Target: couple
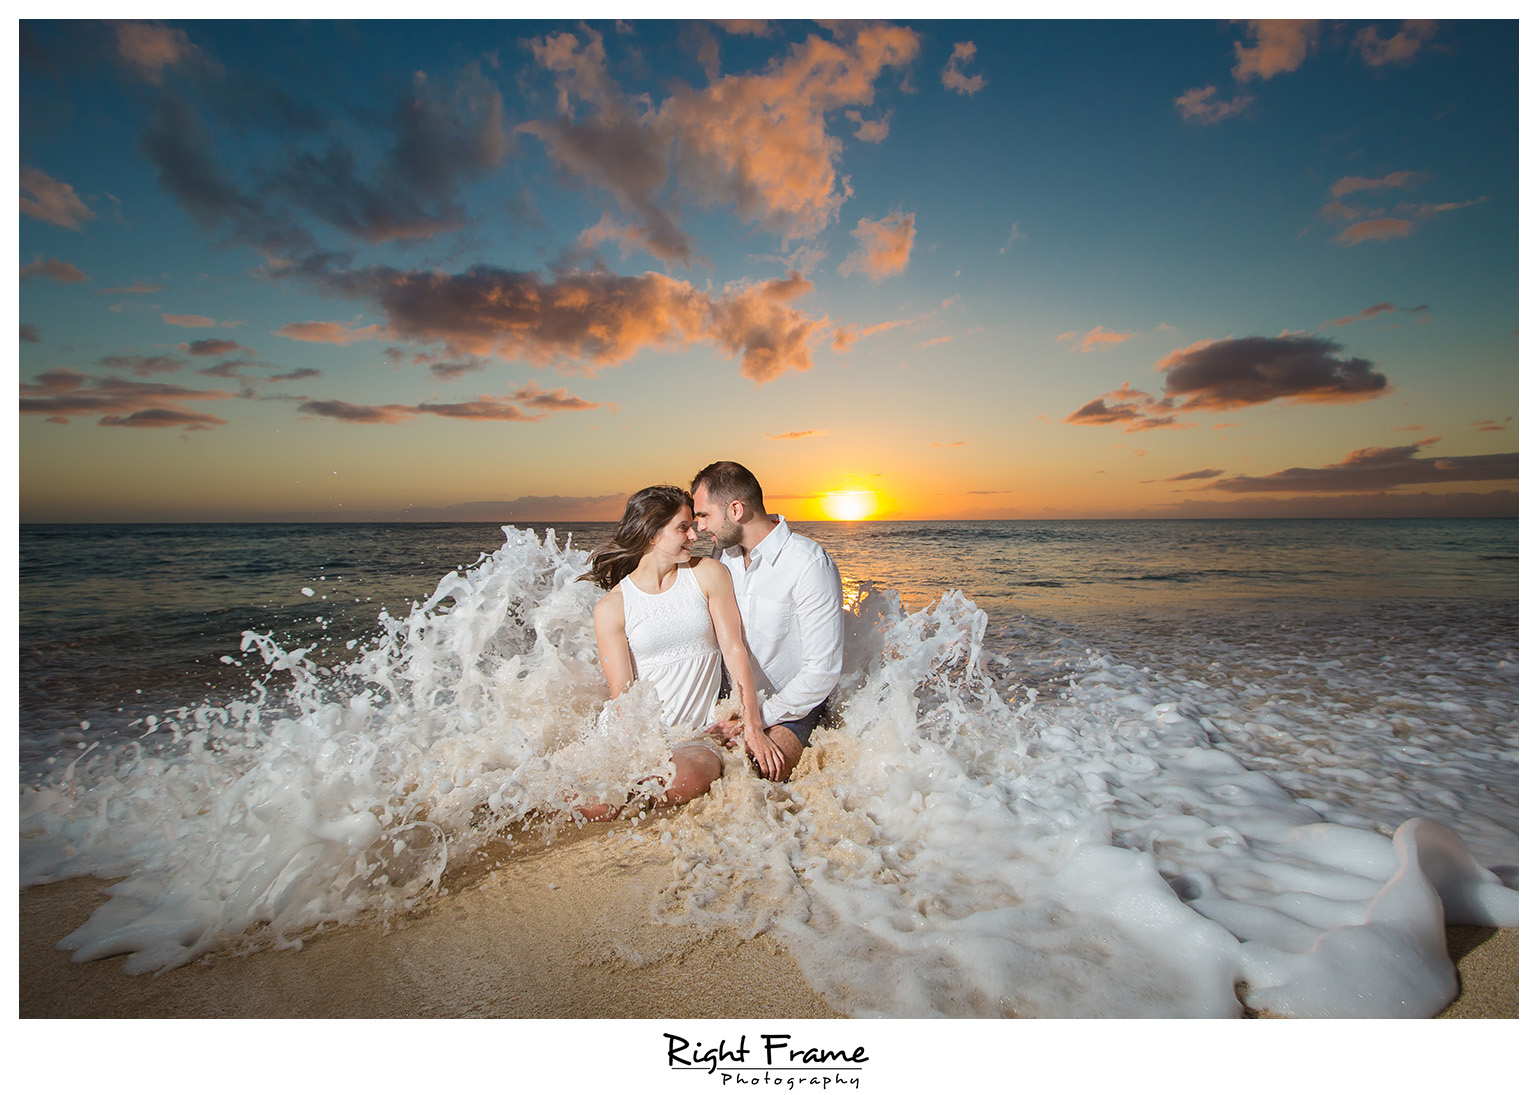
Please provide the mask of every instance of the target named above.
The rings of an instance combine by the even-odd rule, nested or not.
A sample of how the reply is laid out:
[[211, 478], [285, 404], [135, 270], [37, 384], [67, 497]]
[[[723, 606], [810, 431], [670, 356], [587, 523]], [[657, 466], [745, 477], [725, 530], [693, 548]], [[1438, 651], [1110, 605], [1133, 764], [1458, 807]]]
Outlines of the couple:
[[[674, 486], [651, 486], [631, 496], [611, 542], [592, 554], [588, 577], [608, 592], [594, 609], [599, 658], [613, 699], [639, 678], [654, 683], [669, 725], [692, 727], [729, 743], [740, 738], [760, 774], [777, 781], [788, 778], [827, 707], [827, 698], [841, 673], [843, 650], [842, 591], [839, 571], [823, 547], [791, 530], [782, 516], [767, 514], [758, 480], [740, 464], [721, 460], [696, 474], [689, 494]], [[672, 755], [677, 774], [664, 793], [667, 803], [682, 803], [705, 793], [724, 770], [719, 752], [702, 741], [677, 746]], [[742, 715], [705, 728], [723, 688], [723, 663], [742, 701]], [[692, 557], [697, 525], [717, 544], [713, 559]], [[592, 820], [613, 816], [616, 809], [594, 805], [581, 811]]]

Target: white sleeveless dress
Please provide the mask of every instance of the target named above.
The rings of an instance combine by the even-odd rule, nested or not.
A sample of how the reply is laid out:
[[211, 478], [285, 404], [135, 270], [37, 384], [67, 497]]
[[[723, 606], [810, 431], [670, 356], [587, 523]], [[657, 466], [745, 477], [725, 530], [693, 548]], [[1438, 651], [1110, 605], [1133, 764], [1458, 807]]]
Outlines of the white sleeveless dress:
[[638, 678], [652, 682], [662, 701], [667, 725], [697, 728], [706, 726], [720, 690], [723, 665], [706, 600], [691, 566], [680, 563], [673, 585], [658, 595], [639, 590], [627, 575], [618, 585], [622, 592], [626, 634]]

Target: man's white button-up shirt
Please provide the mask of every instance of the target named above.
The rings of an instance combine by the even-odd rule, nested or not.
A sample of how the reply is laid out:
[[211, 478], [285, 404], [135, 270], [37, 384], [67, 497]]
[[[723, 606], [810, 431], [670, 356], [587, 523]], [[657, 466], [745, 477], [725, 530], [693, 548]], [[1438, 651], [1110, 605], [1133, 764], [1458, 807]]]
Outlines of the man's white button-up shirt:
[[842, 585], [838, 568], [826, 551], [810, 538], [792, 532], [783, 517], [773, 514], [777, 527], [750, 553], [746, 566], [740, 544], [717, 553], [731, 574], [751, 656], [756, 688], [770, 694], [762, 709], [766, 726], [806, 715], [829, 695], [841, 674], [843, 655]]

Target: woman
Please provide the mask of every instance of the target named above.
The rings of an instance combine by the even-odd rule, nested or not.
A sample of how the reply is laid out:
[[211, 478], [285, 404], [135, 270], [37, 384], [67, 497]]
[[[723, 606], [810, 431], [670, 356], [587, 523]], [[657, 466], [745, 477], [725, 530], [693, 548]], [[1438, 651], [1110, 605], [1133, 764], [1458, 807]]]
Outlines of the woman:
[[[651, 486], [631, 496], [610, 543], [593, 553], [586, 578], [608, 591], [595, 608], [594, 619], [600, 661], [613, 699], [623, 693], [635, 679], [651, 680], [662, 700], [667, 725], [705, 728], [720, 692], [723, 660], [740, 695], [743, 708], [744, 741], [750, 754], [762, 765], [770, 757], [782, 759], [778, 746], [765, 734], [731, 577], [723, 565], [710, 558], [693, 558], [691, 548], [697, 538], [691, 497], [676, 486]], [[675, 805], [704, 794], [723, 771], [719, 754], [704, 743], [687, 743], [672, 751], [677, 774], [665, 793], [665, 801]], [[589, 819], [608, 819], [618, 808], [597, 804], [580, 810]]]

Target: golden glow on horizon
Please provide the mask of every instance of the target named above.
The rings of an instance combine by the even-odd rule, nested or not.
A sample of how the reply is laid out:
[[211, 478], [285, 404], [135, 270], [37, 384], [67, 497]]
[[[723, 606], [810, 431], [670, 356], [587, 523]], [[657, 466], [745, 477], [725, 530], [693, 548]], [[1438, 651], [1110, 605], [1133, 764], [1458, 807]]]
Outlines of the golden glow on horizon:
[[877, 498], [875, 492], [868, 490], [840, 490], [825, 492], [821, 497], [822, 506], [829, 519], [845, 521], [859, 521], [867, 519], [874, 513], [877, 507]]

